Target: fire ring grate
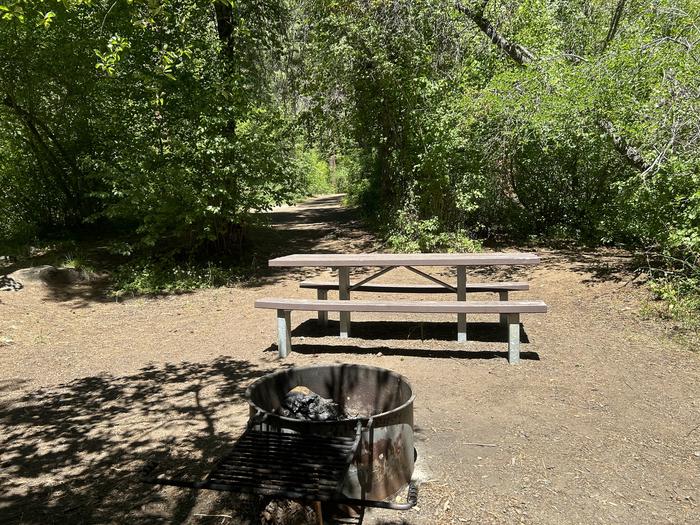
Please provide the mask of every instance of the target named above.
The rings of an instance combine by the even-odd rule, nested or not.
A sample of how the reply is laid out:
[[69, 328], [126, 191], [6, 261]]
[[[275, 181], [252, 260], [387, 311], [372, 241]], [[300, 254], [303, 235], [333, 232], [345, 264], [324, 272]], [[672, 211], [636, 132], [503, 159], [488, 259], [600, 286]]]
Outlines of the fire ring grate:
[[291, 499], [311, 501], [332, 501], [338, 499], [343, 481], [359, 443], [361, 426], [357, 426], [356, 437], [328, 436], [261, 431], [249, 429], [235, 442], [230, 453], [221, 459], [203, 481], [193, 482], [183, 480], [152, 477], [156, 464], [147, 469], [148, 483], [222, 491], [248, 493]]
[[[371, 507], [405, 511], [417, 505], [418, 488], [411, 480], [416, 453], [413, 444], [413, 392], [406, 379], [388, 370], [360, 365], [326, 365], [292, 369], [273, 373], [258, 380], [246, 390], [251, 412], [247, 430], [233, 445], [229, 453], [216, 463], [212, 471], [202, 480], [168, 479], [154, 475], [158, 465], [150, 462], [144, 470], [144, 481], [153, 484], [254, 494], [268, 498], [306, 501], [319, 507], [316, 513], [331, 517], [333, 523], [361, 524], [365, 509]], [[309, 421], [281, 416], [276, 412], [284, 397], [298, 386], [303, 386], [322, 398], [329, 399], [366, 416], [326, 421]], [[409, 485], [405, 502], [392, 501], [398, 490]]]
[[347, 437], [332, 437], [256, 431], [250, 430], [235, 443], [230, 454], [223, 458], [206, 479], [205, 483], [212, 489], [254, 493], [269, 496], [282, 496], [292, 499], [304, 499], [318, 501], [329, 501], [337, 496], [355, 450], [357, 439]]

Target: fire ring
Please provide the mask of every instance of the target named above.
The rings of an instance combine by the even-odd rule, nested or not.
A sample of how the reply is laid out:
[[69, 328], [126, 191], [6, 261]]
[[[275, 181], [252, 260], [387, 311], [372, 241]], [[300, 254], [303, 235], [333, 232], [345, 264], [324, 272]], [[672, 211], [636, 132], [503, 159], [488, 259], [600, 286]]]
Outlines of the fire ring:
[[[389, 498], [408, 486], [414, 469], [413, 404], [415, 396], [412, 387], [405, 377], [390, 370], [366, 365], [336, 364], [288, 368], [265, 376], [257, 380], [247, 389], [246, 394], [250, 408], [251, 424], [260, 430], [269, 432], [292, 433], [333, 437], [354, 437], [359, 424], [362, 428], [360, 443], [342, 484], [342, 494], [347, 498], [379, 501]], [[322, 397], [332, 399], [347, 414], [352, 415], [346, 419], [327, 421], [307, 421], [281, 415], [277, 412], [289, 391], [298, 386], [306, 387]]]

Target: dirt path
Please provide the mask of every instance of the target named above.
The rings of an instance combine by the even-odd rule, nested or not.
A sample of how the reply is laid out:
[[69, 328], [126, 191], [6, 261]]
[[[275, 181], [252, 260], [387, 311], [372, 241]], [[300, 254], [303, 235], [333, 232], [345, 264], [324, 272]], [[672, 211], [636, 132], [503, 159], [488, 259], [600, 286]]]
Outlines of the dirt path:
[[[506, 364], [505, 345], [487, 317], [470, 319], [470, 343], [452, 342], [453, 319], [444, 317], [354, 315], [354, 338], [345, 341], [317, 331], [311, 315], [294, 314], [294, 353], [283, 363], [276, 361], [273, 314], [252, 308], [256, 296], [310, 297], [296, 285], [299, 278], [316, 272], [265, 272], [256, 283], [159, 299], [137, 299], [119, 303], [97, 300], [91, 294], [58, 294], [38, 284], [15, 292], [0, 292], [0, 523], [50, 524], [155, 523], [220, 524], [245, 523], [246, 505], [232, 496], [148, 487], [139, 483], [137, 471], [147, 457], [163, 458], [165, 467], [191, 464], [187, 473], [197, 476], [242, 430], [248, 415], [242, 392], [253, 379], [280, 366], [326, 362], [373, 363], [407, 375], [416, 392], [417, 475], [422, 481], [419, 508], [403, 514], [371, 512], [366, 523], [548, 523], [619, 523], [624, 524], [697, 523], [700, 510], [700, 354], [683, 349], [667, 337], [664, 324], [640, 317], [644, 293], [628, 284], [625, 253], [540, 251], [544, 263], [533, 269], [510, 272], [476, 272], [471, 278], [527, 278], [532, 289], [521, 297], [541, 298], [551, 306], [547, 316], [524, 316], [526, 358], [517, 367]], [[275, 226], [267, 252], [278, 255], [298, 251], [371, 251], [377, 245], [333, 196], [292, 208], [280, 209], [270, 216]], [[385, 279], [410, 282], [414, 277], [397, 271]]]

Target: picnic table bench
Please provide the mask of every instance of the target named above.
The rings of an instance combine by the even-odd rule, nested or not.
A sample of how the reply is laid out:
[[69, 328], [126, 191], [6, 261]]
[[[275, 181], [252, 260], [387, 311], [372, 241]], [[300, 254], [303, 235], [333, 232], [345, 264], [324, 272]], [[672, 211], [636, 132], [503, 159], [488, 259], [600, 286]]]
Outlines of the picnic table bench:
[[[440, 284], [398, 284], [370, 283], [351, 286], [350, 291], [381, 293], [419, 293], [423, 294], [448, 293], [456, 293], [457, 289], [449, 289]], [[465, 287], [465, 293], [492, 292], [498, 292], [500, 301], [508, 301], [509, 291], [525, 291], [529, 289], [528, 283], [522, 282], [508, 282], [474, 283], [466, 282]], [[337, 282], [304, 281], [300, 283], [300, 288], [307, 289], [317, 289], [317, 300], [327, 300], [329, 290], [339, 291], [340, 286]], [[328, 319], [328, 310], [318, 310], [318, 320], [321, 325], [326, 326]], [[501, 324], [506, 324], [505, 315], [501, 313], [500, 320]]]
[[[318, 312], [320, 322], [327, 323], [327, 312], [340, 312], [340, 337], [350, 337], [350, 312], [435, 313], [452, 313], [458, 315], [457, 340], [462, 342], [467, 340], [466, 314], [498, 313], [502, 324], [508, 327], [509, 362], [515, 363], [519, 361], [520, 324], [519, 315], [525, 313], [545, 313], [548, 307], [541, 301], [508, 301], [508, 292], [529, 289], [528, 283], [519, 282], [467, 283], [466, 267], [502, 265], [530, 265], [539, 263], [539, 259], [534, 253], [495, 253], [465, 254], [297, 254], [269, 260], [270, 267], [329, 267], [338, 269], [338, 282], [325, 282], [304, 281], [300, 287], [317, 290], [317, 300], [270, 298], [256, 300], [255, 307], [277, 310], [279, 349], [279, 357], [286, 357], [291, 348], [290, 312], [296, 310]], [[350, 291], [388, 293], [456, 293], [457, 301], [350, 301]], [[430, 285], [368, 283], [398, 267], [403, 267], [430, 281]], [[456, 286], [416, 268], [416, 266], [452, 266], [456, 268]], [[354, 267], [381, 267], [378, 271], [354, 284], [350, 284], [350, 269]], [[466, 301], [466, 294], [475, 292], [498, 292], [500, 301]], [[328, 300], [327, 295], [329, 290], [338, 290], [339, 300]]]

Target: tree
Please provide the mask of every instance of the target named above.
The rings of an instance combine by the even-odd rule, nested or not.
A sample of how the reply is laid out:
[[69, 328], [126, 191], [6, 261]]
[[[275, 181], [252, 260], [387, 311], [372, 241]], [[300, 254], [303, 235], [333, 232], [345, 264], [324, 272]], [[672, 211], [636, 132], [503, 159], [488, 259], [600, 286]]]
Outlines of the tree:
[[[11, 58], [0, 65], [1, 114], [2, 144], [11, 144], [27, 154], [23, 175], [2, 166], [0, 181], [12, 193], [27, 192], [27, 182], [36, 178], [58, 195], [46, 203], [40, 193], [33, 195], [34, 221], [39, 228], [72, 227], [89, 221], [106, 220], [133, 225], [145, 245], [158, 244], [195, 251], [208, 245], [222, 252], [237, 250], [241, 226], [253, 213], [292, 197], [298, 190], [299, 175], [290, 159], [294, 154], [293, 120], [277, 102], [273, 82], [287, 18], [286, 4], [262, 0], [231, 3], [190, 0], [183, 2], [116, 3], [107, 1], [58, 3], [50, 6], [35, 2], [17, 2], [8, 7], [0, 24], [0, 53]], [[61, 213], [46, 213], [45, 205]]]

